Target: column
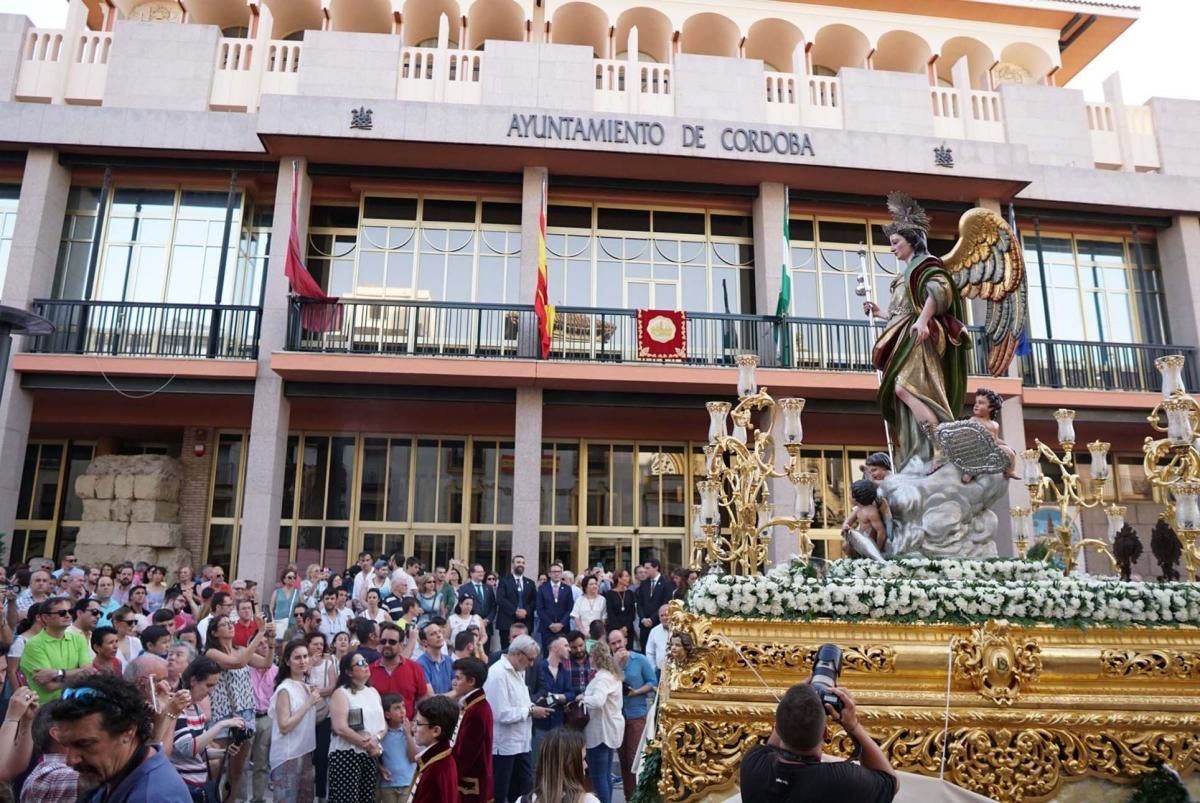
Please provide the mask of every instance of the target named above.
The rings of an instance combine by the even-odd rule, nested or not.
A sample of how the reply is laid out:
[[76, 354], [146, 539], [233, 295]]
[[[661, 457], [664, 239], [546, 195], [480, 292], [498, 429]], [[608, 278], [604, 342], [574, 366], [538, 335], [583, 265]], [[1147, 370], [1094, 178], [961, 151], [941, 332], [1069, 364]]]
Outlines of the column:
[[[527, 575], [535, 578], [539, 569], [541, 468], [542, 464], [542, 424], [543, 390], [537, 387], [519, 387], [516, 392], [514, 455], [514, 485], [512, 555], [524, 555], [527, 561]], [[495, 566], [496, 573], [507, 571], [508, 566]]]
[[[271, 370], [271, 354], [284, 349], [288, 324], [288, 282], [284, 273], [291, 222], [292, 158], [284, 158], [280, 161], [275, 200], [270, 259], [262, 307], [262, 320], [251, 427], [248, 447], [241, 531], [235, 577], [258, 580], [264, 596], [274, 587], [277, 576], [277, 547], [291, 405], [284, 394], [283, 379]], [[297, 217], [300, 241], [305, 242], [311, 195], [311, 181], [307, 175], [307, 162], [303, 158], [295, 160], [299, 163]]]
[[[759, 193], [753, 206], [756, 311], [761, 317], [774, 315], [782, 282], [782, 267], [785, 257], [782, 239], [785, 211], [785, 184], [773, 182], [765, 182], [759, 185]], [[765, 367], [776, 367], [778, 363], [775, 340], [776, 326], [765, 322], [759, 325], [757, 349], [761, 365]], [[753, 344], [742, 342], [742, 350], [749, 350]], [[749, 333], [743, 331], [738, 333], [744, 340]]]
[[[1016, 554], [1009, 510], [1014, 506], [1029, 508], [1029, 491], [1022, 481], [1009, 479], [1007, 492], [992, 509], [1000, 520], [996, 535], [996, 544], [1000, 556], [1012, 556]], [[1021, 397], [1013, 397], [1005, 400], [1001, 411], [1000, 422], [1000, 437], [1017, 453], [1017, 473], [1021, 474], [1021, 454], [1026, 444], [1023, 408], [1023, 401]], [[1032, 547], [1028, 543], [1025, 548]]]
[[[1200, 345], [1200, 244], [1200, 218], [1195, 215], [1182, 215], [1174, 217], [1172, 226], [1159, 233], [1158, 243], [1169, 336], [1169, 341], [1174, 344], [1192, 346]], [[1189, 370], [1194, 371], [1196, 366], [1190, 365]]]
[[[547, 172], [546, 167], [534, 167], [526, 166], [523, 173], [520, 270], [518, 286], [518, 303], [534, 304], [538, 280], [538, 246], [539, 240], [542, 181]], [[521, 315], [519, 330], [518, 353], [523, 357], [540, 358], [540, 349], [536, 318], [532, 316]]]
[[[15, 229], [1, 299], [7, 305], [28, 309], [33, 299], [48, 297], [51, 292], [71, 178], [70, 170], [59, 164], [57, 150], [39, 147], [28, 150], [23, 174]], [[7, 467], [0, 474], [0, 532], [11, 533], [16, 511], [23, 464], [33, 409], [33, 395], [20, 387], [20, 375], [15, 372], [10, 361], [5, 375], [3, 396], [0, 400], [0, 465]], [[13, 344], [13, 354], [24, 350], [25, 338], [16, 338]], [[6, 538], [0, 554], [6, 561], [12, 538]]]
[[1109, 103], [1112, 109], [1115, 131], [1118, 141], [1121, 164], [1120, 170], [1124, 172], [1135, 172], [1135, 161], [1132, 135], [1123, 94], [1123, 90], [1119, 73], [1114, 73], [1103, 82], [1103, 90], [1105, 101]]

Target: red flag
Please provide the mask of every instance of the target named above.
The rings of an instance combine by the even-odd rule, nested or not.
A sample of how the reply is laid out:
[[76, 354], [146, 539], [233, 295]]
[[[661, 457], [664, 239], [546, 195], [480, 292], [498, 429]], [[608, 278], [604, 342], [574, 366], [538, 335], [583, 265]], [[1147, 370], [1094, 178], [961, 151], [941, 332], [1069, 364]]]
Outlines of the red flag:
[[291, 201], [291, 223], [285, 267], [285, 272], [293, 292], [302, 297], [322, 301], [335, 302], [339, 299], [325, 294], [305, 266], [302, 259], [297, 221], [298, 187], [298, 168], [296, 162], [293, 162], [293, 182]]
[[548, 303], [548, 281], [546, 236], [548, 195], [547, 190], [547, 174], [542, 174], [541, 201], [539, 216], [538, 253], [538, 278], [534, 304], [539, 333], [540, 351], [542, 359], [548, 359], [550, 350], [556, 312], [555, 306]]

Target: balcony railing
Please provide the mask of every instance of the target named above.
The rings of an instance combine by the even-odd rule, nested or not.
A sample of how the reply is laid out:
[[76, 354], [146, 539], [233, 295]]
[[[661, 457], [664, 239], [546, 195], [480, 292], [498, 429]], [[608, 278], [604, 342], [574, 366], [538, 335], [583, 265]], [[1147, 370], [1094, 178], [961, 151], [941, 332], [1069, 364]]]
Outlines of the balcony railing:
[[1197, 386], [1194, 348], [1171, 345], [1150, 345], [1095, 342], [1034, 340], [1031, 344], [1034, 353], [1022, 359], [1022, 374], [1025, 385], [1040, 387], [1161, 392], [1161, 378], [1153, 363], [1157, 358], [1171, 354], [1183, 354], [1187, 357], [1185, 385], [1191, 389]]
[[[314, 352], [502, 358], [533, 358], [537, 353], [537, 322], [532, 306], [398, 300], [394, 301], [344, 299], [335, 304], [296, 299], [291, 307], [288, 349]], [[737, 354], [757, 352], [764, 367], [787, 367], [805, 370], [848, 372], [872, 371], [871, 352], [877, 332], [865, 322], [711, 313], [687, 313], [687, 353], [682, 364], [707, 366], [732, 365]], [[551, 339], [550, 359], [598, 362], [660, 362], [640, 356], [635, 310], [559, 306]], [[985, 355], [979, 346], [971, 357], [971, 373], [985, 373]]]
[[256, 359], [261, 310], [256, 306], [233, 305], [208, 305], [72, 300], [35, 300], [32, 306], [33, 311], [50, 319], [56, 328], [53, 334], [29, 339], [29, 351], [36, 353], [75, 354], [172, 358]]

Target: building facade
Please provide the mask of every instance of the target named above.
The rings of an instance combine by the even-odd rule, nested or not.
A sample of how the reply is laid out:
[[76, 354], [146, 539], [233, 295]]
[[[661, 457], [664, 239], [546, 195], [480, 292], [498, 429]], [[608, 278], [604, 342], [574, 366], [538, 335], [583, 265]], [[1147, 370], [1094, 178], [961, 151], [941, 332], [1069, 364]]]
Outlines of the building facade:
[[[1129, 107], [1115, 75], [1098, 103], [1062, 86], [1136, 19], [1135, 7], [1057, 0], [914, 2], [899, 14], [884, 3], [702, 2], [447, 0], [71, 0], [64, 30], [36, 29], [23, 17], [0, 15], [0, 255], [4, 302], [48, 316], [56, 334], [16, 341], [0, 409], [0, 525], [13, 561], [70, 549], [86, 514], [73, 482], [99, 454], [167, 454], [180, 458], [182, 547], [241, 576], [272, 580], [283, 563], [345, 565], [360, 550], [412, 553], [433, 564], [459, 557], [502, 569], [517, 552], [537, 564], [625, 566], [655, 556], [671, 567], [686, 563], [706, 429], [705, 401], [733, 396], [733, 356], [758, 352], [771, 393], [806, 397], [804, 458], [819, 475], [818, 551], [832, 555], [862, 459], [885, 444], [869, 357], [873, 335], [854, 290], [864, 267], [878, 298], [897, 271], [882, 234], [884, 193], [903, 188], [925, 203], [934, 220], [931, 251], [950, 251], [962, 211], [983, 204], [1016, 219], [1028, 265], [1031, 351], [1004, 378], [987, 377], [977, 353], [971, 383], [1003, 394], [1002, 435], [1012, 446], [1054, 440], [1054, 409], [1077, 408], [1080, 440], [1110, 440], [1116, 469], [1106, 488], [1146, 543], [1160, 508], [1140, 469], [1146, 415], [1158, 396], [1156, 356], [1194, 352], [1200, 332], [1200, 102], [1157, 98]], [[685, 311], [688, 352], [675, 364], [639, 356], [637, 310]], [[545, 200], [549, 300], [559, 309], [548, 359], [538, 359], [533, 305], [542, 204]], [[285, 265], [294, 210], [301, 256], [332, 303], [290, 297]], [[1001, 552], [1012, 553], [1006, 509], [1029, 499], [1017, 482], [1001, 507]], [[792, 282], [790, 314], [775, 317], [784, 268]], [[1103, 514], [1085, 515], [1087, 534], [1103, 535]], [[795, 549], [781, 531], [772, 546], [779, 557]]]

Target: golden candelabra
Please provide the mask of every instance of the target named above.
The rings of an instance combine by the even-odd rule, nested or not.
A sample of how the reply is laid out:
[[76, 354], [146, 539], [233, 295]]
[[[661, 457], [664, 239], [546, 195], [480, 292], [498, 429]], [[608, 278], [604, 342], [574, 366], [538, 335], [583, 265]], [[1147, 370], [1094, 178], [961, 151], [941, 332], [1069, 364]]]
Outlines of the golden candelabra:
[[[1200, 404], [1187, 392], [1182, 378], [1185, 361], [1184, 355], [1169, 355], [1157, 359], [1154, 364], [1161, 374], [1163, 400], [1153, 408], [1148, 420], [1153, 430], [1167, 436], [1157, 439], [1146, 437], [1144, 445], [1144, 469], [1147, 477], [1153, 485], [1167, 489], [1168, 494], [1163, 515], [1165, 519], [1174, 523], [1174, 531], [1181, 545], [1184, 564], [1189, 582], [1195, 582], [1197, 565], [1200, 561], [1200, 453], [1197, 449], [1197, 438], [1200, 433]], [[1166, 426], [1161, 423], [1165, 415]]]
[[[1059, 510], [1059, 520], [1055, 527], [1056, 540], [1048, 541], [1047, 561], [1055, 554], [1063, 556], [1065, 576], [1071, 574], [1078, 564], [1076, 553], [1090, 547], [1108, 557], [1115, 572], [1119, 571], [1119, 565], [1108, 544], [1098, 539], [1084, 539], [1072, 544], [1072, 535], [1082, 509], [1100, 507], [1104, 502], [1104, 485], [1110, 474], [1107, 458], [1111, 444], [1097, 440], [1088, 444], [1091, 460], [1091, 477], [1095, 487], [1093, 495], [1086, 493], [1081, 479], [1076, 470], [1075, 453], [1074, 410], [1058, 409], [1054, 414], [1058, 427], [1058, 440], [1062, 456], [1036, 438], [1036, 448], [1024, 450], [1024, 481], [1029, 491], [1031, 510], [1016, 507], [1010, 511], [1018, 538], [1017, 548], [1024, 555], [1026, 538], [1031, 534], [1031, 516], [1050, 500]], [[1116, 525], [1123, 526], [1125, 508], [1111, 504], [1105, 511], [1108, 518], [1110, 537]], [[1041, 459], [1057, 467], [1060, 475], [1057, 481], [1042, 473]]]
[[[800, 457], [803, 436], [801, 418], [805, 400], [801, 398], [772, 399], [765, 388], [757, 388], [755, 375], [758, 359], [755, 355], [739, 355], [736, 359], [738, 371], [738, 401], [735, 407], [719, 400], [705, 404], [709, 415], [709, 445], [704, 449], [706, 478], [697, 482], [700, 504], [694, 508], [694, 563], [719, 571], [724, 564], [735, 574], [757, 574], [767, 563], [771, 527], [781, 526], [798, 535], [798, 552], [805, 561], [810, 560], [814, 545], [808, 534], [813, 519], [816, 473], [802, 469]], [[777, 515], [770, 499], [770, 479], [787, 478], [795, 491], [794, 516]], [[773, 430], [777, 417], [781, 419], [783, 446], [788, 456], [784, 468], [776, 468], [776, 444]], [[728, 524], [728, 536], [722, 532], [722, 509]]]

